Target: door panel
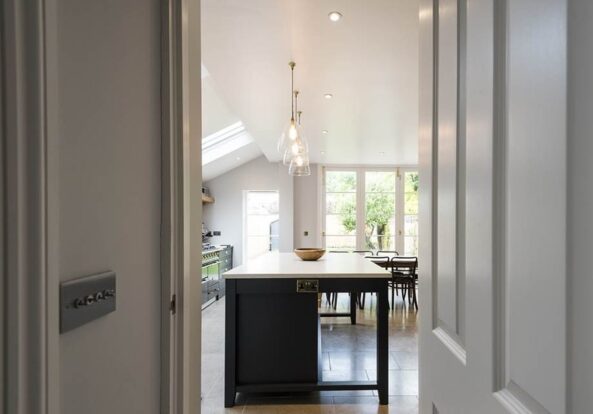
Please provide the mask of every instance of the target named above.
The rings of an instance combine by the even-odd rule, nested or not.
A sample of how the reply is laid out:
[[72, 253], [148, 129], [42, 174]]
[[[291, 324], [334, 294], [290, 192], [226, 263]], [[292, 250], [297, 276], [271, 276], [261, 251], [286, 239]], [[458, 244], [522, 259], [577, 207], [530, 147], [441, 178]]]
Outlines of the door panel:
[[458, 95], [457, 68], [458, 46], [457, 25], [457, 0], [441, 0], [439, 4], [439, 33], [437, 49], [439, 52], [437, 57], [439, 90], [436, 96], [439, 120], [437, 128], [439, 139], [435, 147], [438, 186], [435, 187], [437, 202], [437, 230], [436, 237], [438, 249], [435, 265], [437, 278], [436, 288], [437, 325], [458, 339], [458, 286], [461, 279], [457, 267], [457, 240], [458, 226], [456, 213], [457, 209], [457, 172], [459, 163], [457, 157], [459, 135], [457, 129], [457, 99]]
[[155, 414], [160, 412], [161, 359], [161, 150], [161, 1], [98, 2], [87, 0], [58, 0], [56, 22], [58, 79], [56, 95], [51, 97], [59, 113], [57, 134], [52, 138], [56, 176], [51, 188], [56, 188], [56, 206], [48, 215], [55, 231], [57, 272], [63, 281], [111, 269], [116, 273], [116, 311], [59, 336], [58, 376], [51, 379], [60, 390], [59, 414], [140, 413]]
[[420, 404], [422, 413], [444, 413], [565, 412], [565, 281], [565, 148], [566, 144], [565, 97], [565, 1], [422, 0], [420, 11], [421, 37], [420, 214], [421, 296], [423, 300], [420, 341]]

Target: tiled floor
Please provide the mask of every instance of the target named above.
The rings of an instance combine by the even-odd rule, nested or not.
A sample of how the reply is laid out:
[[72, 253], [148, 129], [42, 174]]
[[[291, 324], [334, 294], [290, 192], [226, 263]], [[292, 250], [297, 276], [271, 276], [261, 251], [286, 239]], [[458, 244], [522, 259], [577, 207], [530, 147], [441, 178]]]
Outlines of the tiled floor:
[[[402, 301], [396, 297], [396, 309], [390, 311], [389, 326], [389, 341], [390, 357], [389, 386], [390, 402], [388, 406], [380, 406], [375, 391], [347, 391], [325, 392], [295, 396], [270, 395], [264, 396], [238, 395], [236, 407], [225, 409], [223, 404], [224, 342], [224, 299], [203, 310], [202, 333], [202, 414], [236, 413], [251, 414], [340, 414], [393, 413], [406, 414], [418, 412], [418, 377], [416, 312], [403, 305]], [[368, 294], [365, 310], [358, 310], [358, 324], [352, 327], [348, 318], [322, 318], [323, 380], [363, 380], [376, 378], [375, 362], [376, 342], [374, 297], [369, 302]], [[349, 303], [347, 294], [341, 294], [337, 311], [347, 311]], [[324, 300], [322, 306], [324, 312], [328, 311]]]

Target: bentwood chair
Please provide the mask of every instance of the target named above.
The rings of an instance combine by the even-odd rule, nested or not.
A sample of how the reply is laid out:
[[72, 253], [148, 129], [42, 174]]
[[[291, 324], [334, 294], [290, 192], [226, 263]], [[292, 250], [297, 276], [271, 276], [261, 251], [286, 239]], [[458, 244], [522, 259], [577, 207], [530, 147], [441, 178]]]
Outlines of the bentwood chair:
[[382, 250], [377, 252], [377, 256], [399, 256], [399, 254], [397, 251], [393, 250]]
[[405, 304], [406, 296], [406, 291], [408, 295], [408, 304], [413, 305], [417, 311], [418, 307], [416, 293], [416, 272], [418, 265], [418, 261], [417, 257], [392, 257], [389, 263], [390, 269], [391, 267], [392, 278], [389, 283], [392, 289], [392, 303], [391, 308], [394, 309], [395, 293], [399, 286], [401, 286], [402, 292], [402, 297]]

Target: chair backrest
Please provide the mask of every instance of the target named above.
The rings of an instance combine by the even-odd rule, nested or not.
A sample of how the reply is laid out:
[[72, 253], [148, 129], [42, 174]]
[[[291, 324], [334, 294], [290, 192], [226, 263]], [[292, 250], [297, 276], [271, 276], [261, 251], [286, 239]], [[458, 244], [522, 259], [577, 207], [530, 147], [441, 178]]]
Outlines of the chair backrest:
[[377, 256], [385, 255], [394, 256], [399, 256], [399, 253], [396, 251], [395, 250], [391, 251], [387, 250], [387, 251], [382, 250], [377, 252]]
[[418, 257], [410, 257], [412, 256], [406, 257], [399, 256], [397, 257], [392, 257], [390, 261], [390, 265], [393, 271], [406, 271], [411, 273], [415, 272], [418, 266]]
[[384, 268], [389, 268], [390, 266], [390, 257], [386, 256], [366, 256], [364, 257], [370, 260], [374, 263]]

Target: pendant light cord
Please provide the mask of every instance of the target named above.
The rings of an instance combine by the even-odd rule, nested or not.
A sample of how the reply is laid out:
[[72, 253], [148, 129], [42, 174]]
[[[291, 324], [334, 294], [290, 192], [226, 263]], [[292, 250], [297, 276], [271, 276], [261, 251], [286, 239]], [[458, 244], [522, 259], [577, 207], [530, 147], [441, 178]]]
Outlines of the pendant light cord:
[[288, 63], [291, 69], [291, 121], [294, 122], [295, 118], [295, 103], [293, 98], [294, 86], [294, 72], [295, 62], [292, 61]]
[[297, 121], [297, 124], [300, 124], [298, 106], [298, 98], [299, 92], [300, 91], [296, 90], [294, 92], [294, 100], [295, 106], [294, 110], [295, 116], [295, 121]]

